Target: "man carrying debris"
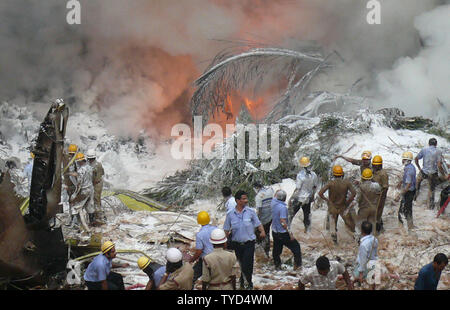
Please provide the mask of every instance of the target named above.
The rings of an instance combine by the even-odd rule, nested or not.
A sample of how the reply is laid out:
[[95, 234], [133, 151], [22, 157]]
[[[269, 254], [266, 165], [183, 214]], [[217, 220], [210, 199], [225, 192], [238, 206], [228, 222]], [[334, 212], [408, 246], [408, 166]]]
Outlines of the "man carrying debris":
[[374, 156], [372, 161], [373, 173], [373, 181], [378, 183], [382, 187], [381, 197], [378, 204], [377, 209], [377, 222], [376, 227], [377, 233], [381, 233], [383, 230], [383, 226], [382, 215], [384, 208], [389, 187], [389, 177], [387, 173], [383, 168], [383, 161], [381, 156], [377, 155]]
[[360, 230], [361, 225], [364, 221], [368, 221], [372, 226], [375, 231], [375, 227], [376, 228], [377, 210], [381, 196], [382, 187], [376, 182], [372, 182], [373, 177], [373, 173], [371, 169], [367, 168], [362, 172], [361, 179], [360, 189], [357, 200], [358, 202], [358, 210], [356, 224], [357, 238], [359, 241], [360, 234], [359, 230]]
[[305, 286], [307, 283], [311, 283], [311, 290], [336, 290], [336, 283], [339, 274], [342, 274], [345, 281], [347, 285], [348, 290], [353, 290], [353, 285], [351, 280], [349, 274], [344, 266], [340, 263], [336, 261], [332, 261], [330, 262], [326, 256], [320, 256], [316, 261], [316, 267], [308, 268], [301, 273], [300, 278], [298, 282], [298, 290], [305, 290]]
[[[345, 224], [350, 231], [355, 232], [354, 214], [348, 208], [354, 199], [356, 194], [356, 191], [349, 180], [344, 179], [344, 173], [342, 167], [338, 165], [333, 167], [333, 173], [334, 179], [329, 181], [319, 192], [318, 195], [328, 203], [328, 212], [330, 220], [330, 228], [333, 241], [337, 244], [337, 225], [338, 217], [341, 216], [345, 223]], [[328, 199], [323, 195], [328, 190]], [[347, 195], [350, 191], [350, 197], [346, 201]]]
[[196, 262], [193, 268], [194, 272], [193, 279], [193, 285], [196, 281], [202, 274], [203, 259], [205, 256], [213, 251], [213, 246], [210, 240], [210, 236], [212, 231], [218, 227], [210, 225], [210, 217], [207, 211], [202, 211], [198, 213], [197, 220], [198, 224], [202, 226], [200, 230], [196, 235], [196, 252], [189, 261], [192, 265], [192, 263]]
[[372, 168], [371, 165], [372, 154], [371, 151], [364, 151], [361, 155], [361, 160], [351, 158], [340, 155], [337, 156], [333, 159], [336, 160], [337, 158], [341, 158], [354, 165], [360, 166], [361, 174], [363, 170], [367, 168]]
[[203, 258], [202, 286], [202, 290], [236, 290], [236, 277], [233, 273], [233, 268], [237, 259], [235, 254], [229, 251], [225, 251], [227, 239], [225, 233], [222, 229], [216, 228], [211, 232], [210, 239], [211, 244], [213, 244], [214, 250]]
[[119, 274], [111, 271], [111, 268], [125, 268], [129, 266], [129, 264], [113, 264], [112, 261], [116, 256], [115, 244], [110, 241], [105, 241], [101, 247], [102, 253], [95, 257], [93, 261], [88, 266], [85, 272], [84, 277], [85, 282], [89, 290], [124, 290], [123, 276]]
[[76, 187], [72, 181], [70, 177], [70, 173], [76, 172], [76, 165], [74, 161], [69, 167], [69, 164], [74, 157], [78, 150], [78, 146], [74, 144], [70, 144], [67, 149], [68, 153], [63, 152], [63, 162], [64, 168], [68, 167], [65, 174], [64, 175], [64, 187], [66, 191], [67, 195], [69, 199], [75, 191]]
[[256, 237], [254, 230], [257, 227], [260, 233], [259, 238], [265, 238], [265, 231], [255, 211], [248, 207], [248, 194], [240, 189], [235, 195], [236, 205], [235, 209], [227, 214], [223, 227], [228, 239], [231, 233], [232, 242], [231, 243], [241, 268], [240, 285], [241, 289], [253, 289], [252, 277], [254, 260], [255, 241]]
[[166, 271], [166, 266], [162, 266], [158, 264], [153, 262], [146, 256], [141, 256], [138, 260], [137, 262], [138, 266], [142, 271], [148, 275], [149, 279], [149, 280], [145, 288], [145, 290], [156, 290], [163, 276]]
[[310, 231], [311, 219], [311, 204], [314, 200], [314, 196], [316, 191], [319, 186], [319, 181], [317, 176], [313, 170], [312, 172], [309, 168], [311, 164], [309, 157], [302, 157], [299, 162], [302, 168], [297, 175], [296, 182], [296, 189], [290, 200], [289, 205], [289, 223], [291, 223], [294, 217], [300, 208], [303, 210], [303, 221], [304, 225], [305, 233]]
[[442, 253], [438, 253], [434, 258], [432, 263], [426, 265], [422, 267], [416, 280], [414, 286], [414, 290], [436, 290], [441, 276], [441, 274], [444, 269], [448, 264], [448, 257]]
[[[362, 285], [363, 279], [367, 278], [369, 272], [375, 268], [375, 262], [378, 258], [377, 254], [378, 246], [378, 240], [371, 234], [374, 228], [369, 221], [363, 221], [360, 228], [362, 233], [362, 237], [360, 241], [359, 251], [358, 253], [356, 265], [354, 272], [355, 279], [354, 282], [358, 282]], [[374, 285], [372, 288], [375, 289]]]
[[286, 192], [283, 190], [278, 190], [275, 195], [272, 201], [272, 216], [273, 220], [272, 225], [273, 247], [273, 257], [276, 270], [281, 270], [281, 262], [280, 255], [282, 252], [284, 246], [288, 247], [294, 255], [294, 270], [295, 270], [302, 265], [302, 260], [300, 244], [298, 242], [293, 236], [292, 232], [289, 231], [288, 212], [286, 204]]
[[[102, 164], [96, 160], [96, 155], [95, 150], [91, 149], [87, 152], [86, 156], [88, 160], [89, 164], [92, 169], [92, 179], [94, 192], [93, 197], [94, 209], [97, 214], [97, 219], [99, 214], [101, 211], [101, 196], [103, 188], [103, 180], [104, 170]], [[94, 221], [93, 217], [90, 221]]]
[[404, 166], [404, 172], [402, 182], [400, 183], [401, 189], [400, 193], [393, 199], [397, 202], [402, 198], [398, 214], [398, 218], [399, 222], [403, 224], [402, 215], [407, 219], [408, 230], [414, 228], [413, 221], [413, 200], [415, 195], [416, 189], [416, 168], [412, 165], [413, 155], [411, 152], [407, 151], [402, 154], [402, 163]]
[[160, 282], [158, 289], [161, 290], [192, 290], [193, 279], [194, 271], [190, 263], [183, 263], [182, 258], [182, 253], [176, 248], [169, 248], [166, 254], [167, 263], [166, 264], [166, 271], [163, 276]]
[[[266, 237], [259, 242], [263, 248], [266, 255], [268, 258], [270, 255], [270, 228], [272, 223], [272, 219], [271, 202], [274, 195], [273, 189], [269, 186], [264, 186], [259, 182], [254, 182], [253, 186], [256, 192], [255, 203], [258, 217], [262, 224], [263, 225]], [[258, 231], [255, 232], [258, 233]]]
[[226, 212], [228, 213], [233, 210], [236, 205], [236, 203], [235, 199], [232, 195], [232, 192], [230, 188], [228, 187], [223, 187], [222, 190], [222, 194], [225, 200], [225, 204]]
[[69, 201], [71, 210], [72, 220], [72, 225], [79, 219], [84, 229], [88, 232], [91, 232], [86, 222], [87, 214], [89, 214], [89, 219], [91, 219], [93, 213], [92, 200], [93, 190], [92, 175], [92, 171], [91, 167], [87, 163], [84, 154], [78, 153], [76, 156], [77, 172], [70, 172], [69, 175], [76, 188]]
[[[434, 203], [435, 190], [436, 186], [439, 182], [438, 173], [438, 169], [443, 171], [442, 162], [442, 151], [437, 148], [437, 141], [434, 137], [429, 140], [429, 147], [423, 148], [415, 158], [415, 163], [419, 170], [419, 174], [417, 178], [416, 189], [414, 200], [416, 200], [420, 190], [421, 183], [424, 179], [428, 179], [428, 192], [427, 207], [430, 209], [434, 209], [435, 204]], [[423, 158], [423, 169], [420, 167], [419, 160]]]

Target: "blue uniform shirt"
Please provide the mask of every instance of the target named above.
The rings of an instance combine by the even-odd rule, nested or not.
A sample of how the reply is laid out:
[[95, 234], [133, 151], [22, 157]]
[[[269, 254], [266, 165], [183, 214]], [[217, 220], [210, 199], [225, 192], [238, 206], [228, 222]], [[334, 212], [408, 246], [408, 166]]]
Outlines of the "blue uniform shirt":
[[273, 198], [271, 203], [272, 211], [272, 231], [275, 232], [279, 233], [283, 233], [287, 232], [283, 227], [281, 224], [280, 219], [285, 219], [287, 224], [288, 224], [288, 210], [285, 202], [283, 202], [275, 198]]
[[411, 191], [415, 190], [416, 182], [416, 170], [414, 166], [410, 163], [404, 167], [403, 183], [402, 184], [404, 189], [408, 183], [411, 184], [409, 188], [409, 191]]
[[442, 156], [442, 151], [434, 146], [430, 146], [421, 150], [417, 156], [418, 159], [423, 159], [423, 167], [422, 169], [425, 174], [433, 174], [438, 172], [438, 168], [437, 163], [440, 159]]
[[243, 242], [252, 241], [256, 239], [256, 236], [253, 230], [261, 224], [261, 223], [257, 216], [256, 212], [247, 206], [246, 205], [240, 214], [236, 208], [232, 211], [227, 214], [223, 228], [226, 232], [231, 230], [232, 237], [232, 241]]
[[212, 231], [218, 227], [211, 225], [207, 224], [209, 225], [204, 225], [196, 235], [196, 249], [198, 250], [202, 250], [202, 253], [200, 257], [202, 257], [202, 258], [213, 251], [213, 246], [210, 241], [210, 236]]
[[94, 259], [89, 265], [85, 272], [84, 277], [85, 281], [96, 282], [100, 282], [106, 280], [107, 277], [110, 272], [112, 266], [112, 262], [105, 255], [101, 254], [97, 255]]
[[166, 271], [166, 266], [162, 266], [156, 270], [153, 275], [154, 283], [155, 283], [155, 287], [158, 287], [163, 276]]
[[420, 271], [417, 279], [416, 280], [414, 287], [415, 290], [437, 290], [438, 283], [440, 279], [441, 273], [440, 271], [437, 275], [433, 267], [433, 263], [432, 263], [425, 265]]

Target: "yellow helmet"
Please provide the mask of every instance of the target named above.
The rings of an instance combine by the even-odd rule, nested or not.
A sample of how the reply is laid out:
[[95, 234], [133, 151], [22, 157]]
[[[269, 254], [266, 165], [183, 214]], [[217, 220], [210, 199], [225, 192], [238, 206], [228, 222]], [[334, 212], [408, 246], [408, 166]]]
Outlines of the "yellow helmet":
[[85, 160], [85, 157], [83, 153], [77, 153], [75, 161], [76, 159], [77, 163], [79, 161]]
[[111, 249], [116, 246], [115, 245], [112, 241], [107, 241], [102, 244], [101, 249], [102, 253], [104, 254], [111, 250]]
[[203, 226], [209, 224], [210, 220], [210, 216], [209, 216], [208, 212], [204, 211], [202, 211], [198, 213], [197, 220], [198, 224], [199, 224]]
[[363, 170], [362, 175], [361, 174], [362, 179], [367, 180], [371, 180], [373, 177], [373, 173], [371, 169], [369, 168], [367, 168]]
[[68, 148], [68, 152], [71, 153], [76, 153], [78, 149], [78, 146], [74, 144], [70, 144]]
[[343, 176], [344, 174], [342, 166], [338, 165], [334, 165], [336, 166], [333, 166], [333, 175], [336, 176]]
[[307, 157], [302, 157], [299, 161], [301, 167], [306, 167], [310, 166], [311, 162], [310, 164], [310, 159]]
[[372, 165], [382, 165], [383, 161], [381, 156], [379, 155], [375, 155], [377, 156], [374, 156], [372, 161]]
[[366, 159], [370, 160], [372, 158], [372, 154], [371, 151], [364, 151], [361, 156], [362, 159]]
[[402, 154], [402, 159], [413, 160], [413, 156], [412, 152], [407, 151]]
[[148, 257], [144, 256], [141, 256], [138, 260], [137, 262], [138, 266], [141, 270], [144, 270], [149, 265], [151, 261]]
[[30, 155], [33, 160], [35, 158], [35, 154], [32, 152], [30, 152]]

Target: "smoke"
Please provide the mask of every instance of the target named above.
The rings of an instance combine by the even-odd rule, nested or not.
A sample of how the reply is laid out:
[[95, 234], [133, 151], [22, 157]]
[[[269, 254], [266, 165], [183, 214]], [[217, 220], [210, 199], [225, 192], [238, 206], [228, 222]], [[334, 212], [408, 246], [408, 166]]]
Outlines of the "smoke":
[[[135, 135], [143, 129], [153, 136], [169, 137], [171, 126], [179, 122], [190, 123], [188, 102], [193, 90], [192, 83], [206, 67], [215, 55], [228, 45], [213, 39], [228, 40], [247, 40], [253, 42], [295, 48], [300, 40], [316, 41], [327, 53], [336, 49], [345, 61], [339, 64], [334, 71], [320, 77], [314, 85], [320, 89], [335, 90], [348, 89], [354, 81], [361, 77], [365, 78], [362, 91], [376, 95], [375, 78], [380, 73], [378, 91], [387, 95], [386, 103], [394, 105], [404, 105], [399, 100], [412, 87], [420, 84], [427, 104], [431, 104], [433, 95], [448, 104], [448, 95], [443, 87], [436, 85], [435, 78], [445, 83], [444, 67], [439, 67], [437, 60], [422, 63], [422, 70], [416, 69], [423, 58], [447, 57], [429, 44], [436, 46], [449, 38], [433, 36], [440, 26], [448, 30], [448, 24], [439, 25], [437, 20], [444, 10], [438, 7], [432, 17], [415, 18], [437, 6], [441, 1], [436, 0], [382, 1], [382, 25], [368, 25], [366, 21], [366, 1], [358, 0], [248, 0], [238, 1], [216, 0], [157, 1], [137, 0], [81, 0], [81, 25], [68, 25], [66, 21], [66, 1], [58, 0], [35, 1], [23, 0], [3, 0], [0, 4], [0, 98], [19, 104], [30, 104], [60, 97], [65, 98], [72, 110], [98, 111], [106, 119], [112, 132], [123, 135]], [[420, 77], [426, 82], [400, 84], [397, 80], [404, 81], [401, 71], [410, 62], [410, 72], [428, 72]], [[411, 109], [416, 113], [425, 113], [429, 107], [421, 108], [418, 100], [410, 103], [417, 109]], [[425, 50], [420, 51], [419, 34], [423, 37], [430, 37]], [[409, 55], [410, 60], [395, 61]]]

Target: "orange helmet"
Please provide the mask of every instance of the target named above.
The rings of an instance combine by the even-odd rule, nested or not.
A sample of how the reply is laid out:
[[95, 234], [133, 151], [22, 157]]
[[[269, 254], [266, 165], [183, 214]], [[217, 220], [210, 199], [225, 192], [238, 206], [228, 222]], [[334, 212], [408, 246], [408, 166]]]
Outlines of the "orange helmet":
[[373, 173], [371, 169], [369, 168], [367, 168], [363, 170], [362, 175], [361, 174], [362, 179], [367, 180], [371, 180], [373, 177]]
[[74, 144], [70, 144], [68, 148], [68, 152], [71, 153], [76, 153], [78, 149], [78, 146]]
[[372, 159], [372, 155], [371, 151], [364, 151], [361, 156], [362, 159], [368, 159], [368, 160]]
[[372, 165], [374, 166], [378, 165], [382, 165], [383, 163], [382, 157], [379, 155], [377, 155], [373, 157], [372, 161]]
[[335, 165], [333, 168], [333, 175], [336, 176], [343, 176], [344, 174], [342, 166], [338, 165]]
[[76, 159], [77, 163], [78, 161], [82, 161], [85, 160], [85, 157], [83, 153], [77, 153], [75, 161]]

